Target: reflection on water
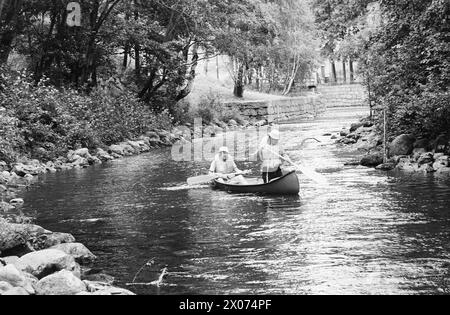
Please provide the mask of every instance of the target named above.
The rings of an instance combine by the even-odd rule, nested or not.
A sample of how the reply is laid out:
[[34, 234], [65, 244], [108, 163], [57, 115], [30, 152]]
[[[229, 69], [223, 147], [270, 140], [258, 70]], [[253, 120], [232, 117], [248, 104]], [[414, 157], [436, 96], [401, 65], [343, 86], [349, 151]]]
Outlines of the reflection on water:
[[[128, 283], [147, 261], [154, 258], [155, 264], [140, 275], [138, 282], [155, 281], [164, 267], [169, 269], [166, 285], [158, 289], [150, 287], [136, 289], [141, 294], [256, 294], [261, 293], [286, 294], [349, 294], [446, 293], [449, 286], [450, 238], [450, 182], [431, 177], [386, 175], [369, 169], [342, 166], [353, 156], [338, 149], [328, 137], [320, 137], [326, 132], [338, 132], [343, 124], [352, 122], [354, 118], [342, 117], [338, 120], [331, 118], [313, 122], [283, 126], [283, 135], [294, 160], [301, 160], [321, 171], [332, 184], [328, 187], [320, 187], [302, 177], [302, 198], [264, 197], [229, 194], [211, 190], [207, 187], [192, 189], [183, 185], [186, 178], [206, 168], [208, 163], [175, 163], [170, 160], [170, 151], [161, 151], [112, 163], [107, 166], [50, 175], [39, 185], [25, 195], [28, 211], [37, 211], [38, 223], [52, 230], [72, 233], [100, 257], [99, 266], [118, 278], [120, 284]], [[323, 143], [310, 143], [301, 151], [298, 147], [301, 140], [313, 136]], [[247, 164], [244, 168], [259, 169], [256, 164]]]

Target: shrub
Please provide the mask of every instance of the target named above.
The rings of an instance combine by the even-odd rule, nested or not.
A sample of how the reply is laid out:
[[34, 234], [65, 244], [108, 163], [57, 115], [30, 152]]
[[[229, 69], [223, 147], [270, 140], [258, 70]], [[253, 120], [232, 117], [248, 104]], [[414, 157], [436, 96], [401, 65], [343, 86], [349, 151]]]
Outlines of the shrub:
[[26, 73], [5, 73], [1, 76], [0, 107], [6, 108], [10, 116], [1, 115], [0, 143], [1, 157], [12, 161], [19, 152], [41, 159], [52, 159], [64, 154], [69, 150], [81, 147], [94, 148], [119, 142], [129, 139], [135, 138], [152, 130], [171, 128], [173, 119], [167, 110], [156, 112], [151, 109], [149, 105], [140, 101], [130, 92], [110, 93], [107, 89], [101, 88], [95, 90], [89, 95], [70, 89], [59, 90], [49, 85], [47, 81], [43, 80], [36, 86]]
[[10, 163], [16, 160], [19, 151], [24, 142], [19, 130], [17, 126], [18, 120], [8, 115], [5, 109], [0, 109], [0, 160], [5, 162]]
[[240, 111], [236, 108], [230, 108], [225, 105], [221, 100], [220, 96], [213, 94], [209, 94], [200, 101], [198, 108], [192, 115], [202, 118], [204, 124], [209, 124], [217, 120], [223, 121], [227, 123], [234, 120], [240, 124], [244, 124], [244, 120]]

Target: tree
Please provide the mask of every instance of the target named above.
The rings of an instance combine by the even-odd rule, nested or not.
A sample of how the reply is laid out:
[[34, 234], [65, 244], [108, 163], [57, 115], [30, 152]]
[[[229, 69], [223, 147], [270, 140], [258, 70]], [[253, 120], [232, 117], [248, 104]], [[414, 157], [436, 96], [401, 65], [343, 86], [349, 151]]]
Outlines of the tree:
[[320, 31], [321, 37], [323, 41], [322, 52], [324, 56], [330, 58], [332, 66], [332, 80], [336, 83], [336, 66], [335, 61], [339, 59], [345, 61], [349, 58], [350, 64], [350, 76], [353, 77], [353, 60], [357, 58], [355, 50], [348, 44], [354, 36], [360, 32], [361, 19], [364, 18], [367, 11], [367, 6], [374, 0], [313, 0], [313, 7], [316, 23]]

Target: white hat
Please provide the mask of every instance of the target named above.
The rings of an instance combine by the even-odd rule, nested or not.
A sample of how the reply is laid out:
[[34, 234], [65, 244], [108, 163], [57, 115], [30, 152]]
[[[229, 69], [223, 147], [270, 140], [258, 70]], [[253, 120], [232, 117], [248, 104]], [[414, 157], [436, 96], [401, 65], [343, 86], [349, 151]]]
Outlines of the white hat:
[[280, 140], [280, 132], [277, 130], [273, 130], [269, 133], [269, 137], [275, 140]]
[[229, 149], [226, 147], [222, 147], [219, 149], [219, 153], [229, 153]]

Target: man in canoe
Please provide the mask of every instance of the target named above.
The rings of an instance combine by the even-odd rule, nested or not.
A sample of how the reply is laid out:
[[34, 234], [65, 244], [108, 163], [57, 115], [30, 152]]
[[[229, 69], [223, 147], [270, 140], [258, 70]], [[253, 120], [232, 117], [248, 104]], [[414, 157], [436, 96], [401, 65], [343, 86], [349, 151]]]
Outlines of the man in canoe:
[[240, 170], [237, 166], [235, 162], [230, 155], [229, 149], [226, 147], [221, 147], [219, 150], [219, 153], [215, 158], [211, 165], [209, 174], [214, 175], [218, 178], [233, 184], [239, 184], [246, 185], [246, 180], [242, 175], [249, 172], [244, 172]]
[[266, 184], [270, 182], [275, 179], [282, 177], [283, 173], [281, 167], [284, 162], [288, 158], [280, 144], [280, 132], [274, 128], [269, 134], [265, 141], [261, 145], [258, 152], [258, 158], [262, 163], [262, 178]]

